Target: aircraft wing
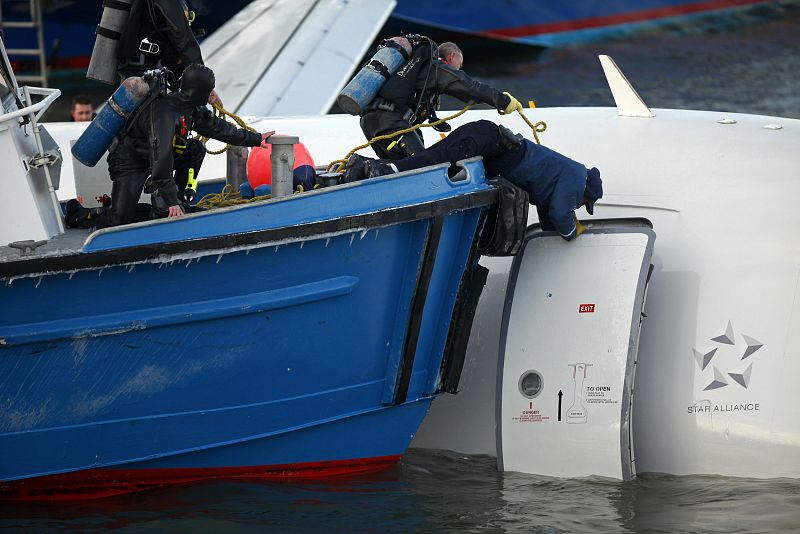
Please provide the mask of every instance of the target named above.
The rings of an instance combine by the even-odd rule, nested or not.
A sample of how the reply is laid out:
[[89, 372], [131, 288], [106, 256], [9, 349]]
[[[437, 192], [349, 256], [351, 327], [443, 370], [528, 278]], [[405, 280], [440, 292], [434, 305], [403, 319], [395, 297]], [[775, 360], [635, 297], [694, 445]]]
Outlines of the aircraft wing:
[[240, 115], [278, 116], [326, 114], [394, 7], [395, 0], [255, 0], [201, 43], [205, 63], [216, 73], [216, 88], [226, 108]]

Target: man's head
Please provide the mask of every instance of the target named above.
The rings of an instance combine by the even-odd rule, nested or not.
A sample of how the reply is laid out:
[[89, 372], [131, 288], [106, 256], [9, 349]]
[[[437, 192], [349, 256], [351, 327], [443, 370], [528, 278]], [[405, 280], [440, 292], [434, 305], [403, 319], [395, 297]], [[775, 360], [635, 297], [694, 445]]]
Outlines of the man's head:
[[593, 167], [592, 169], [588, 170], [586, 185], [584, 193], [584, 205], [589, 214], [593, 215], [594, 203], [603, 196], [602, 181], [600, 177], [600, 173], [598, 169]]
[[463, 65], [463, 54], [459, 47], [454, 42], [446, 42], [438, 46], [437, 53], [440, 60], [445, 63], [456, 69], [461, 69]]
[[207, 67], [199, 64], [191, 64], [184, 69], [180, 82], [180, 92], [182, 97], [194, 106], [203, 106], [207, 104], [210, 95], [215, 86], [215, 77], [213, 71]]
[[73, 121], [79, 122], [92, 121], [94, 112], [92, 102], [86, 95], [77, 95], [72, 101], [70, 112], [70, 115]]

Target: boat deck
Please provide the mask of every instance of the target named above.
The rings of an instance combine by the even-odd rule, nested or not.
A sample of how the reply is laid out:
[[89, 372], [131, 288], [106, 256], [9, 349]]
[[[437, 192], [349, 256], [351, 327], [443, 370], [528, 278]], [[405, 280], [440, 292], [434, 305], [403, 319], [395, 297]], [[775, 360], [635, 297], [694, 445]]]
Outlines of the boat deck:
[[22, 258], [29, 259], [41, 257], [62, 255], [77, 252], [81, 250], [86, 239], [92, 232], [87, 229], [74, 229], [68, 228], [65, 233], [54, 237], [49, 240], [44, 244], [32, 250], [22, 250], [9, 246], [10, 244], [4, 246], [0, 246], [0, 263], [5, 263], [18, 260]]

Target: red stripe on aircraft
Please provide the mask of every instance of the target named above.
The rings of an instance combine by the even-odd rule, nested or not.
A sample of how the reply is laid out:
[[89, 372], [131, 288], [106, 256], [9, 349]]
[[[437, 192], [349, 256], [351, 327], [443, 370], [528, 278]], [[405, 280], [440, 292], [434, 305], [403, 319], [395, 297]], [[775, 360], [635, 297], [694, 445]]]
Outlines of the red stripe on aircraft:
[[763, 3], [765, 0], [711, 0], [709, 1], [672, 6], [598, 17], [594, 17], [565, 21], [530, 25], [511, 28], [503, 28], [476, 32], [477, 34], [489, 37], [502, 38], [523, 37], [535, 35], [563, 32], [637, 22], [648, 20], [695, 13], [751, 4]]

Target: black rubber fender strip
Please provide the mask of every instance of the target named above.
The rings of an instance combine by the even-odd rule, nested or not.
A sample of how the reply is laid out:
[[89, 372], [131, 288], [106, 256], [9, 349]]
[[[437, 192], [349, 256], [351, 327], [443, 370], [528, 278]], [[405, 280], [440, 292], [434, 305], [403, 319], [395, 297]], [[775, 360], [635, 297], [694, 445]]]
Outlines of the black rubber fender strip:
[[436, 259], [443, 227], [444, 217], [436, 216], [429, 228], [422, 260], [418, 274], [416, 287], [412, 299], [409, 323], [406, 333], [403, 356], [400, 362], [395, 390], [394, 405], [402, 404], [406, 401], [412, 373], [422, 323], [424, 308]]

